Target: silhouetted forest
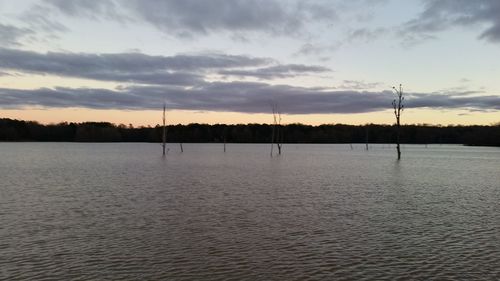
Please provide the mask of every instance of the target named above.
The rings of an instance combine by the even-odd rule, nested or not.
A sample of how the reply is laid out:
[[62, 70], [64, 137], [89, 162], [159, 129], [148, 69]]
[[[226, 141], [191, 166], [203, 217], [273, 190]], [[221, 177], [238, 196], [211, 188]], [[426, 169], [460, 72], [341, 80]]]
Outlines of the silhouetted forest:
[[[135, 127], [104, 122], [64, 123], [45, 125], [32, 121], [24, 121], [8, 119], [0, 119], [0, 141], [29, 141], [52, 142], [161, 142], [162, 127], [158, 125], [154, 127]], [[372, 124], [357, 126], [336, 124], [315, 126], [299, 124], [290, 124], [281, 127], [282, 134], [280, 137], [284, 143], [366, 143], [393, 143], [396, 137], [396, 133], [392, 125], [378, 125]], [[269, 143], [272, 131], [272, 125], [264, 124], [230, 125], [218, 124], [214, 125], [202, 124], [191, 124], [187, 125], [169, 125], [167, 131], [167, 142], [181, 142], [185, 143], [196, 142], [206, 143], [213, 142], [221, 142], [225, 140], [229, 143]], [[500, 146], [500, 124], [492, 126], [441, 126], [419, 125], [406, 125], [401, 127], [401, 142], [411, 144], [430, 144], [434, 143], [476, 145], [485, 146]]]

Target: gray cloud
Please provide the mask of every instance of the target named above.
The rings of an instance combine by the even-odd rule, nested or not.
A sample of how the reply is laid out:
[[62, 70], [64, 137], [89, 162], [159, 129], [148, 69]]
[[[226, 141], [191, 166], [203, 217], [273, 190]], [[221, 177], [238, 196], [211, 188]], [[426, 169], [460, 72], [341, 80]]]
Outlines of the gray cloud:
[[[156, 109], [166, 100], [169, 108], [174, 109], [239, 112], [250, 113], [268, 113], [270, 102], [278, 102], [284, 113], [295, 114], [336, 113], [356, 113], [380, 111], [390, 109], [394, 94], [390, 91], [375, 92], [359, 91], [335, 91], [323, 89], [306, 88], [250, 82], [236, 82], [226, 83], [216, 82], [203, 84], [189, 89], [181, 87], [167, 86], [137, 86], [123, 88], [119, 90], [55, 88], [51, 89], [45, 88], [33, 90], [0, 89], [0, 103], [3, 108], [20, 108], [28, 106], [57, 107], [78, 107], [98, 109], [129, 109], [133, 110]], [[500, 110], [500, 96], [479, 96], [473, 97], [457, 94], [429, 94], [413, 93], [407, 95], [407, 108], [432, 108], [482, 110]]]
[[[49, 9], [39, 5], [34, 5], [32, 8], [17, 16], [17, 19], [22, 23], [16, 25], [1, 23], [0, 21], [0, 48], [11, 47], [19, 47], [31, 42], [47, 42], [58, 38], [59, 33], [64, 32], [68, 30], [65, 26], [53, 20]], [[5, 18], [13, 17], [8, 15]], [[2, 16], [1, 10], [0, 12], [0, 16]]]
[[[115, 1], [111, 0], [90, 1], [74, 0], [45, 0], [46, 4], [69, 16], [81, 16], [91, 18], [105, 17], [118, 19], [132, 17], [149, 23], [165, 33], [181, 36], [192, 36], [221, 31], [225, 31], [238, 34], [242, 32], [261, 32], [288, 35], [301, 32], [308, 21], [334, 21], [337, 17], [335, 10], [329, 4], [300, 1], [256, 0], [213, 0], [209, 1], [189, 0], [150, 0], [146, 2], [138, 0]], [[126, 9], [128, 15], [124, 15]]]
[[456, 26], [461, 26], [478, 25], [483, 28], [479, 38], [494, 42], [500, 42], [500, 1], [496, 0], [478, 0], [474, 1], [466, 0], [423, 0], [425, 8], [418, 18], [408, 21], [402, 31], [402, 34], [409, 33], [411, 38], [417, 39], [420, 38], [432, 38], [432, 33], [438, 32]]
[[299, 113], [303, 114], [318, 113], [350, 113], [374, 111], [387, 108], [391, 101], [391, 93], [361, 93], [348, 91], [342, 92], [322, 92], [305, 88], [298, 88], [287, 86], [276, 86], [260, 83], [232, 82], [234, 83], [208, 83], [200, 87], [187, 90], [179, 87], [131, 87], [118, 91], [99, 89], [74, 89], [64, 88], [28, 90], [0, 89], [0, 103], [3, 107], [12, 108], [30, 106], [57, 107], [80, 107], [98, 109], [131, 109], [135, 110], [148, 109], [156, 109], [166, 99], [169, 108], [174, 109], [243, 112], [250, 113], [261, 113], [269, 111], [269, 104], [273, 101], [277, 101], [285, 113]]
[[320, 44], [306, 43], [301, 46], [293, 55], [296, 56], [304, 56], [315, 57], [319, 58], [320, 61], [327, 61], [331, 58], [327, 55], [330, 53], [337, 50], [342, 47], [343, 43], [339, 41], [334, 43], [326, 45]]
[[44, 2], [50, 6], [55, 8], [64, 14], [73, 17], [77, 16], [90, 18], [94, 19], [98, 19], [100, 17], [104, 17], [114, 19], [120, 19], [124, 16], [119, 14], [119, 9], [116, 3], [112, 1], [106, 0], [93, 1], [77, 0], [44, 0]]
[[[58, 53], [51, 52], [44, 54], [34, 52], [8, 49], [0, 49], [0, 68], [39, 74], [82, 78], [105, 81], [131, 82], [135, 83], [158, 84], [190, 85], [201, 81], [202, 76], [198, 74], [182, 72], [185, 69], [189, 69], [195, 64], [193, 60], [199, 59], [199, 67], [211, 65], [212, 57], [207, 57], [207, 60], [203, 60], [203, 57], [157, 57], [131, 53], [129, 54], [106, 54], [102, 55], [90, 54]], [[222, 63], [215, 59], [216, 63]], [[233, 57], [228, 64], [231, 64]]]
[[420, 108], [424, 107], [431, 108], [454, 109], [468, 109], [472, 111], [483, 111], [500, 110], [500, 96], [468, 96], [467, 91], [466, 93], [444, 94], [421, 94], [415, 95], [411, 98], [411, 102], [409, 103], [409, 107], [416, 108]]
[[7, 25], [0, 23], [0, 42], [1, 40], [3, 46], [17, 46], [21, 45], [20, 41], [33, 34], [33, 32], [31, 29], [23, 28], [16, 27], [11, 25]]
[[51, 10], [43, 6], [39, 5], [35, 5], [33, 8], [27, 11], [20, 16], [20, 19], [25, 23], [31, 27], [31, 29], [46, 33], [51, 37], [57, 37], [57, 34], [70, 30], [64, 25], [58, 21], [54, 20], [54, 16]]
[[279, 65], [262, 68], [255, 69], [241, 70], [225, 70], [219, 71], [219, 74], [231, 76], [246, 77], [255, 77], [261, 79], [281, 78], [285, 78], [294, 77], [306, 74], [315, 73], [320, 73], [329, 72], [332, 70], [325, 67], [317, 66], [313, 66], [294, 64], [290, 64], [286, 65]]
[[0, 69], [6, 69], [39, 74], [83, 78], [104, 81], [112, 81], [145, 84], [176, 85], [192, 86], [201, 83], [205, 75], [218, 72], [224, 75], [257, 77], [261, 79], [271, 79], [295, 76], [329, 71], [329, 69], [319, 66], [295, 65], [281, 65], [268, 58], [258, 58], [239, 55], [230, 55], [217, 53], [167, 56], [154, 56], [137, 53], [95, 54], [50, 52], [44, 54], [28, 51], [0, 48]]
[[362, 42], [363, 43], [368, 43], [376, 40], [386, 35], [393, 31], [389, 29], [381, 27], [375, 28], [367, 28], [359, 28], [346, 32], [344, 39], [334, 42], [327, 44], [311, 43], [311, 42], [303, 44], [293, 55], [296, 56], [306, 56], [319, 57], [321, 61], [330, 60], [326, 55], [335, 51], [350, 44]]
[[378, 82], [369, 82], [353, 80], [343, 80], [341, 85], [335, 88], [342, 89], [361, 90], [365, 90], [372, 89], [378, 87], [383, 86], [383, 84]]
[[187, 71], [242, 67], [252, 67], [265, 65], [274, 62], [270, 59], [264, 58], [255, 58], [244, 56], [217, 54], [184, 55], [168, 56], [155, 56], [138, 53], [91, 54], [85, 53], [68, 53], [56, 52], [40, 53], [28, 51], [0, 48], [0, 67], [17, 69], [37, 72], [62, 73], [67, 72], [71, 75], [78, 75], [75, 73], [82, 73], [90, 72], [103, 68], [107, 71], [114, 72], [133, 70], [137, 72], [146, 71], [164, 70], [175, 71]]
[[279, 2], [275, 1], [263, 1], [259, 0], [241, 1], [227, 1], [223, 0], [205, 1], [188, 0], [184, 1], [158, 1], [156, 0], [146, 6], [143, 1], [132, 1], [130, 2], [141, 18], [149, 22], [161, 30], [168, 32], [173, 29], [180, 33], [189, 33], [206, 34], [213, 31], [226, 30], [233, 30], [248, 31], [265, 30], [284, 31], [287, 29], [291, 30], [299, 28], [300, 22], [296, 19], [289, 17]]
[[348, 32], [347, 40], [353, 42], [355, 41], [368, 42], [375, 40], [388, 33], [390, 31], [386, 28], [379, 27], [377, 28], [359, 28], [354, 30], [349, 33]]

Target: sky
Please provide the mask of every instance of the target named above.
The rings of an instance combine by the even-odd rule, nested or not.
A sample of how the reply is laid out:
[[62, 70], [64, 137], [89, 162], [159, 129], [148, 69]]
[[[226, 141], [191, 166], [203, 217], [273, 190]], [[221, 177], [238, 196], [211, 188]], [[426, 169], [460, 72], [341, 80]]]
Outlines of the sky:
[[0, 0], [0, 117], [37, 121], [43, 123], [101, 121], [139, 126], [155, 125], [161, 122], [163, 103], [167, 108], [167, 119], [169, 124], [206, 123], [272, 123], [272, 104], [277, 104], [284, 123], [325, 124], [339, 123], [348, 124], [392, 124], [395, 120], [391, 103], [395, 97], [393, 87], [403, 85], [405, 109], [401, 117], [404, 124], [477, 124], [486, 125], [500, 123], [500, 0], [170, 0], [36, 0]]

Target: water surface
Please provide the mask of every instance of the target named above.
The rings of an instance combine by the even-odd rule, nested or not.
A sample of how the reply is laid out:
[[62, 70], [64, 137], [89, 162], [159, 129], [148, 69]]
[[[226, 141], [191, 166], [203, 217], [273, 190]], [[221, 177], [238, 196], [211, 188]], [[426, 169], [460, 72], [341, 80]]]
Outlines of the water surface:
[[226, 154], [221, 144], [184, 144], [185, 153], [180, 153], [177, 145], [171, 143], [167, 158], [160, 157], [161, 147], [157, 144], [4, 143], [0, 144], [0, 279], [5, 280], [397, 280], [474, 280], [499, 280], [500, 274], [500, 149], [437, 145], [403, 147], [403, 160], [397, 161], [394, 147], [373, 144], [367, 152], [362, 145], [354, 145], [354, 151], [347, 145], [285, 145], [283, 156], [270, 158], [270, 145], [228, 145]]

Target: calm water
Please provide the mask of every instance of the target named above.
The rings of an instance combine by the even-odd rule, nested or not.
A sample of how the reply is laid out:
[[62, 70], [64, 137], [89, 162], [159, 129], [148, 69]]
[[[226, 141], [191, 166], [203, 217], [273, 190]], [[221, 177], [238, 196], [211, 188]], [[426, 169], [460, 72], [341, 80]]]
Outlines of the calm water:
[[145, 144], [0, 143], [0, 280], [382, 280], [386, 279], [449, 280], [500, 280], [500, 149], [453, 146], [403, 146], [403, 161], [396, 162], [394, 149], [383, 145], [372, 146], [370, 151], [364, 151], [364, 145], [355, 145], [354, 151], [347, 145], [285, 145], [284, 156], [269, 158], [270, 145], [228, 145], [225, 154], [220, 144], [185, 144], [183, 155], [176, 145], [170, 145], [169, 155], [162, 160], [160, 144]]

